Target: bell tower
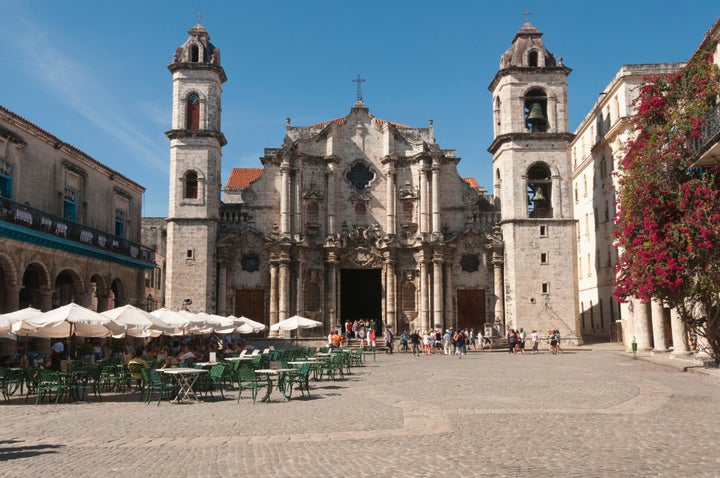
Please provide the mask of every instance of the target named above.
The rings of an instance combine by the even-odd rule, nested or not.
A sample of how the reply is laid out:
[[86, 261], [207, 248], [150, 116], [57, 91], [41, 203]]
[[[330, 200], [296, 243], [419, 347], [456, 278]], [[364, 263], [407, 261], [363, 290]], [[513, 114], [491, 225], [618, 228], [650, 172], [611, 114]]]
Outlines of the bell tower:
[[489, 149], [493, 157], [494, 194], [502, 209], [500, 226], [505, 247], [504, 274], [505, 324], [507, 328], [523, 328], [528, 332], [534, 328], [543, 333], [550, 329], [559, 329], [564, 340], [578, 341], [578, 314], [575, 227], [571, 198], [571, 171], [568, 148], [573, 136], [568, 130], [567, 101], [567, 78], [571, 70], [545, 48], [540, 31], [527, 21], [516, 34], [510, 47], [501, 56], [499, 69], [488, 88], [492, 92], [494, 139]]
[[166, 133], [170, 141], [169, 196], [169, 210], [167, 222], [167, 236], [166, 307], [177, 310], [189, 305], [192, 312], [216, 312], [216, 245], [220, 203], [222, 147], [227, 143], [221, 128], [221, 106], [222, 84], [228, 79], [220, 62], [220, 51], [210, 41], [210, 35], [199, 22], [188, 31], [188, 40], [176, 49], [172, 62], [168, 67], [173, 80], [172, 107], [172, 129]]

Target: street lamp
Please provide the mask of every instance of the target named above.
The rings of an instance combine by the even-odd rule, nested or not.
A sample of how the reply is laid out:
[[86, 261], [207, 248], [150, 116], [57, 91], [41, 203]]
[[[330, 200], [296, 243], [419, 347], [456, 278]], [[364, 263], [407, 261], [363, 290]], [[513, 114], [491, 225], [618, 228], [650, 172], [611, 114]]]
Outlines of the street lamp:
[[189, 311], [189, 310], [188, 306], [192, 304], [192, 301], [193, 300], [185, 298], [187, 299], [184, 299], [182, 304], [184, 310]]

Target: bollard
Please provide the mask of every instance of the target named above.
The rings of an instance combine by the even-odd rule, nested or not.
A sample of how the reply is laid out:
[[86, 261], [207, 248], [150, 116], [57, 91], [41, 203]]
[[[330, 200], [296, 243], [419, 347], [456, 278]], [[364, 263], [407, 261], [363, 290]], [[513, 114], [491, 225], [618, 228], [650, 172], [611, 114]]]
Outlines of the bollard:
[[636, 339], [637, 338], [633, 337], [631, 345], [633, 356], [634, 359], [637, 359], [637, 344]]

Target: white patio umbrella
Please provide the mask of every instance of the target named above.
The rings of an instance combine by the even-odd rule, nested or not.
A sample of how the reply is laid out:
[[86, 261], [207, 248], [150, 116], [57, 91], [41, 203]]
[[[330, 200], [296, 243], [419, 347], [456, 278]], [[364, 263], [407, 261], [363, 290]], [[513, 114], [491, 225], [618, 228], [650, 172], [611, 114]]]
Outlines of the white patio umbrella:
[[[74, 303], [66, 305], [27, 319], [22, 320], [22, 330], [32, 330], [38, 335], [51, 338], [69, 338], [73, 336], [84, 337], [106, 337], [110, 335], [110, 331], [106, 326], [111, 320], [101, 315], [96, 312]], [[70, 358], [68, 354], [67, 366], [70, 370]]]
[[289, 318], [279, 322], [271, 326], [270, 329], [272, 331], [277, 331], [282, 330], [291, 331], [293, 330], [320, 327], [323, 325], [321, 322], [317, 321], [297, 315], [296, 315]]
[[[0, 333], [10, 333], [8, 332], [17, 333], [13, 331], [13, 325], [21, 323], [23, 319], [30, 318], [42, 314], [42, 311], [39, 310], [32, 307], [28, 307], [16, 311], [0, 315]], [[19, 330], [20, 325], [16, 326]]]
[[184, 335], [189, 325], [189, 321], [182, 315], [178, 312], [163, 308], [150, 312], [153, 328], [154, 328], [160, 331], [164, 334], [173, 336]]
[[121, 338], [126, 335], [133, 337], [155, 337], [161, 335], [162, 332], [153, 327], [153, 317], [150, 313], [132, 305], [129, 304], [100, 313], [111, 320], [107, 327], [111, 331], [113, 338]]
[[234, 332], [238, 323], [237, 319], [230, 317], [225, 317], [213, 314], [199, 313], [198, 315], [202, 317], [205, 323], [202, 333], [211, 333], [213, 332], [221, 334], [228, 334]]
[[245, 334], [256, 333], [260, 332], [266, 329], [266, 325], [256, 321], [250, 319], [243, 316], [236, 318], [233, 316], [228, 317], [236, 320], [239, 325], [237, 326], [236, 331], [241, 334]]
[[110, 319], [77, 304], [72, 303], [44, 313], [22, 320], [23, 328], [34, 329], [39, 335], [52, 338], [66, 338], [75, 335], [82, 337], [107, 337], [110, 333], [106, 326], [110, 321]]

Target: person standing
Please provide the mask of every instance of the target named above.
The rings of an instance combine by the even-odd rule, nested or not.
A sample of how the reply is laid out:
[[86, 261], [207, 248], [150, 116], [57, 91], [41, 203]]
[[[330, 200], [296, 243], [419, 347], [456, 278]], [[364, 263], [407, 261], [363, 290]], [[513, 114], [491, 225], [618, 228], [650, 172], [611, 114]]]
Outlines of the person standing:
[[443, 337], [444, 354], [447, 355], [451, 355], [452, 351], [452, 347], [453, 335], [450, 329], [446, 329], [446, 331]]
[[459, 359], [462, 359], [463, 355], [466, 355], [466, 351], [467, 337], [463, 331], [459, 331], [455, 333], [453, 338], [455, 347], [455, 355], [457, 355]]
[[61, 365], [65, 349], [64, 343], [60, 339], [53, 344], [51, 348], [50, 363], [50, 369], [57, 371], [61, 371]]
[[392, 354], [393, 352], [393, 335], [390, 329], [386, 327], [385, 335], [385, 339], [387, 347], [387, 349], [386, 353]]
[[533, 329], [531, 333], [532, 354], [536, 354], [538, 352], [539, 338], [539, 334], [536, 329]]
[[420, 356], [420, 342], [421, 338], [418, 330], [416, 329], [410, 336], [410, 342], [412, 347], [412, 351], [414, 356]]

